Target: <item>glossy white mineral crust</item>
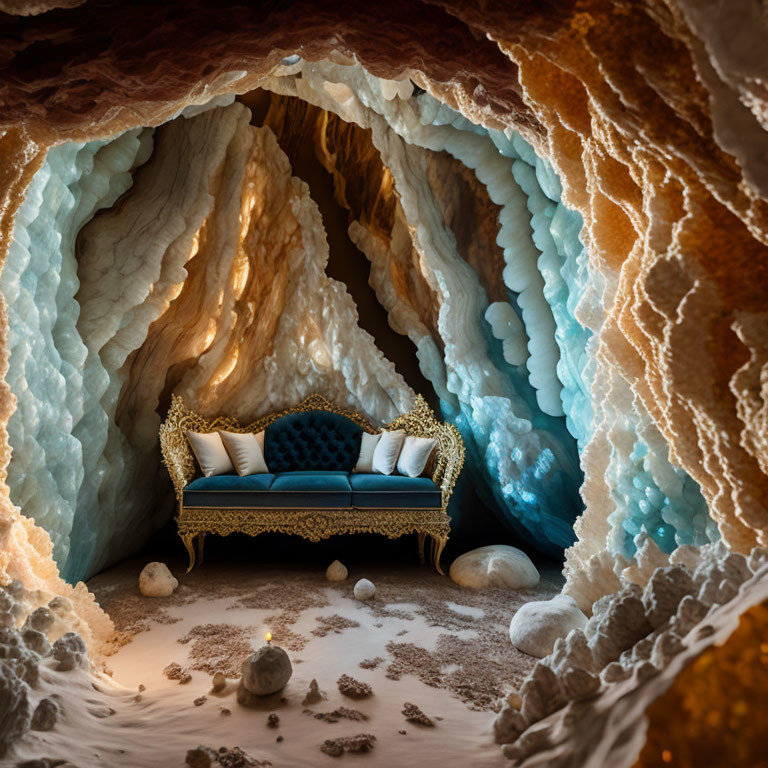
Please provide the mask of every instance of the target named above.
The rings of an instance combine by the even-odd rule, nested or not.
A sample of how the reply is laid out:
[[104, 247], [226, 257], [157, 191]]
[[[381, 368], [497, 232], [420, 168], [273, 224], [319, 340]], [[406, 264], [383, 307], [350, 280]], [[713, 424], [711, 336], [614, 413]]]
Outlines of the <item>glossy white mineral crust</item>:
[[[702, 548], [682, 547], [668, 558], [655, 552], [664, 563], [649, 573], [627, 568], [619, 577], [620, 590], [595, 602], [591, 617], [585, 625], [556, 640], [552, 653], [538, 663], [517, 694], [510, 697], [494, 723], [495, 738], [508, 758], [526, 765], [540, 765], [539, 757], [546, 754], [548, 766], [632, 765], [644, 741], [644, 728], [638, 726], [650, 702], [665, 691], [681, 668], [706, 646], [726, 639], [736, 626], [740, 612], [764, 600], [768, 592], [768, 551], [756, 547], [748, 558], [719, 543]], [[598, 763], [594, 751], [595, 743], [602, 744]], [[654, 557], [646, 553], [646, 563]]]
[[[326, 277], [328, 249], [320, 214], [305, 184], [292, 176], [290, 166], [269, 129], [249, 126], [250, 111], [239, 103], [174, 120], [156, 138], [154, 147], [135, 132], [110, 143], [52, 150], [53, 173], [44, 165], [17, 220], [17, 238], [3, 278], [13, 315], [11, 382], [20, 404], [11, 424], [11, 439], [19, 457], [9, 475], [13, 498], [54, 537], [58, 562], [69, 578], [78, 579], [135, 550], [172, 511], [172, 498], [158, 498], [157, 488], [168, 486], [157, 452], [158, 413], [170, 370], [179, 365], [174, 387], [192, 408], [249, 418], [291, 405], [316, 391], [385, 422], [412, 406], [413, 392], [358, 324], [355, 304], [343, 284]], [[111, 204], [131, 186], [120, 205], [101, 214], [80, 231], [76, 261], [73, 239], [98, 206]], [[58, 295], [66, 311], [37, 313]], [[130, 171], [139, 162], [146, 165], [132, 177]]]
[[375, 596], [376, 590], [375, 585], [369, 580], [364, 578], [357, 581], [353, 590], [355, 598], [360, 601], [366, 601], [371, 599]]
[[541, 658], [551, 653], [557, 640], [565, 637], [573, 630], [583, 630], [587, 619], [573, 599], [566, 595], [559, 595], [549, 601], [534, 601], [524, 604], [514, 615], [510, 623], [509, 634], [512, 644], [521, 651], [529, 655]]

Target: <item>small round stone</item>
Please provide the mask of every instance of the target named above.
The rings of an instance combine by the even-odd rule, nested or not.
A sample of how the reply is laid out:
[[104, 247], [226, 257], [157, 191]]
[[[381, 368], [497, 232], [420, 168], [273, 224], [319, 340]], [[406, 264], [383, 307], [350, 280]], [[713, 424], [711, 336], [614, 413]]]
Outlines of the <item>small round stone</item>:
[[361, 579], [355, 584], [354, 593], [355, 598], [361, 601], [371, 600], [375, 595], [376, 589], [374, 584], [369, 579]]
[[334, 560], [328, 567], [326, 571], [326, 579], [331, 582], [342, 581], [346, 579], [348, 575], [348, 570], [339, 560]]
[[549, 601], [534, 601], [524, 604], [511, 619], [509, 633], [512, 644], [522, 652], [541, 659], [552, 652], [556, 641], [560, 638], [564, 638], [573, 630], [583, 630], [587, 622], [587, 618], [582, 612], [572, 597], [565, 595], [558, 595]]
[[178, 586], [178, 580], [173, 576], [168, 568], [164, 563], [158, 562], [151, 562], [144, 567], [139, 577], [139, 588], [142, 595], [152, 597], [166, 597], [171, 595]]
[[452, 563], [449, 573], [451, 579], [460, 586], [477, 589], [494, 588], [519, 589], [527, 589], [537, 586], [540, 577], [537, 569], [526, 554], [519, 549], [506, 545], [491, 545], [469, 551], [460, 556]]
[[56, 723], [59, 712], [59, 706], [50, 698], [43, 698], [36, 707], [31, 722], [31, 727], [33, 730], [46, 731], [52, 730]]

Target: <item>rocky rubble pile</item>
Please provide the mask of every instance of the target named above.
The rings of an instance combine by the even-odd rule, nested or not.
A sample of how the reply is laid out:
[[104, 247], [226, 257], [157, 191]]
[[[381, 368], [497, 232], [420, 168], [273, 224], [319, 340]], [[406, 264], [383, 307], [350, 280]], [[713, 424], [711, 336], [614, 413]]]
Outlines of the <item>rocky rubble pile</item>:
[[66, 672], [87, 664], [86, 648], [81, 636], [66, 629], [77, 619], [71, 602], [67, 598], [55, 597], [46, 605], [31, 609], [33, 605], [40, 602], [40, 595], [25, 589], [18, 580], [0, 589], [0, 756], [5, 753], [13, 741], [21, 737], [30, 729], [45, 731], [53, 729], [61, 712], [61, 704], [41, 695], [37, 690], [42, 665], [61, 672]]
[[642, 681], [658, 674], [684, 649], [691, 638], [697, 639], [715, 632], [706, 619], [715, 609], [733, 600], [745, 582], [768, 577], [768, 549], [754, 548], [748, 557], [731, 551], [722, 543], [700, 548], [681, 546], [667, 558], [659, 552], [653, 560], [667, 559], [667, 564], [656, 567], [644, 588], [622, 575], [620, 589], [614, 594], [605, 596], [594, 603], [591, 618], [582, 630], [573, 630], [564, 638], [558, 639], [551, 654], [539, 661], [519, 691], [510, 694], [494, 724], [495, 737], [509, 759], [521, 761], [541, 748], [548, 741], [547, 728], [542, 721], [570, 703], [586, 700], [631, 677], [640, 685]]

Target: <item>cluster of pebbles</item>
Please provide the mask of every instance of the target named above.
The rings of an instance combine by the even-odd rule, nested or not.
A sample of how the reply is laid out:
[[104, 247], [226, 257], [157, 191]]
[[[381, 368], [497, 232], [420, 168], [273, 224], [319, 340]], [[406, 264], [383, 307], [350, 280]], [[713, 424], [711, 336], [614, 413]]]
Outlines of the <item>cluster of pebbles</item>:
[[66, 597], [53, 597], [44, 605], [38, 604], [45, 599], [43, 593], [28, 590], [17, 580], [0, 589], [0, 758], [4, 755], [12, 743], [30, 730], [47, 731], [53, 729], [63, 710], [61, 700], [39, 695], [37, 688], [42, 668], [64, 673], [87, 667], [88, 663], [85, 643], [78, 633], [66, 630], [78, 621], [72, 605]]
[[[555, 716], [580, 703], [592, 710], [595, 721], [599, 698], [608, 696], [612, 688], [633, 679], [638, 687], [657, 676], [692, 643], [715, 634], [717, 609], [735, 600], [747, 582], [752, 586], [768, 577], [768, 550], [758, 547], [748, 556], [732, 552], [721, 542], [704, 547], [680, 546], [668, 557], [649, 538], [643, 542], [634, 570], [625, 569], [618, 577], [621, 586], [615, 593], [604, 596], [593, 604], [591, 617], [582, 630], [573, 629], [565, 638], [558, 639], [551, 654], [539, 661], [518, 691], [510, 693], [494, 724], [495, 737], [509, 759], [521, 762], [536, 752], [547, 750], [555, 740], [563, 738], [565, 721], [571, 726], [579, 721]], [[566, 763], [553, 760], [552, 767]]]
[[337, 681], [337, 686], [340, 693], [345, 696], [356, 699], [366, 698], [373, 694], [372, 687], [368, 684], [357, 680], [346, 674], [342, 674]]
[[222, 746], [217, 750], [201, 745], [188, 751], [186, 757], [186, 765], [190, 768], [271, 768], [272, 763], [268, 761], [258, 760], [250, 756], [237, 746], [231, 749]]

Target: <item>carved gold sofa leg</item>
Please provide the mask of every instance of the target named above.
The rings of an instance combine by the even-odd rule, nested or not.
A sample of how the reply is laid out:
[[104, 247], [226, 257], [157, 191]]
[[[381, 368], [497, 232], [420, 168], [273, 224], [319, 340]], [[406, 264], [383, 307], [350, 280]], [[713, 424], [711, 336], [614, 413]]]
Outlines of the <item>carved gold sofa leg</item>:
[[195, 555], [194, 540], [198, 534], [192, 533], [183, 534], [179, 533], [179, 535], [188, 553], [189, 559], [189, 564], [186, 573], [190, 572], [194, 566], [196, 557]]
[[418, 541], [419, 561], [421, 565], [425, 565], [425, 545], [426, 533], [420, 531], [417, 533], [418, 537]]
[[197, 539], [198, 553], [199, 557], [198, 564], [201, 565], [203, 564], [204, 550], [204, 545], [206, 534], [205, 530], [197, 534]]
[[440, 561], [442, 553], [448, 541], [448, 536], [431, 536], [431, 561], [439, 575], [445, 576], [445, 574], [441, 567]]

